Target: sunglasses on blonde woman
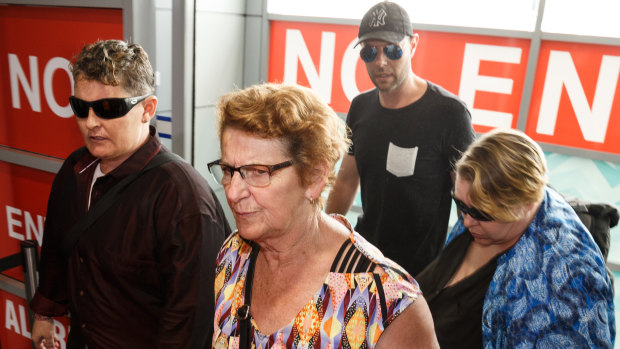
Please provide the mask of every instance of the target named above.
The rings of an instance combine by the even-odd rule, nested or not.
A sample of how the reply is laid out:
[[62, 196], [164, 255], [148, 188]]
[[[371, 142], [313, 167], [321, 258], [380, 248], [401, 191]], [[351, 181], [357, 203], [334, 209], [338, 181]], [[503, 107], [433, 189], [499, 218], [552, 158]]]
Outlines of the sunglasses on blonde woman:
[[488, 214], [468, 206], [460, 200], [455, 197], [453, 191], [451, 194], [456, 206], [462, 214], [467, 214], [472, 218], [479, 221], [493, 221], [494, 219]]

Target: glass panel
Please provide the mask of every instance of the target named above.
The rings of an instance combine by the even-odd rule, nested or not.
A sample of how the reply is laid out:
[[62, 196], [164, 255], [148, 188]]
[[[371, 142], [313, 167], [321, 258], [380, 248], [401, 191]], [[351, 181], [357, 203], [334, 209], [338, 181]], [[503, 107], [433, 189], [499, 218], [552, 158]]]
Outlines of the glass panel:
[[[457, 0], [403, 0], [397, 2], [408, 11], [412, 22], [417, 23], [474, 27], [513, 30], [534, 31], [538, 7], [538, 0], [471, 0], [467, 1]], [[269, 13], [310, 17], [361, 19], [364, 13], [379, 1], [373, 0], [269, 0], [267, 9]]]
[[[267, 7], [267, 12], [273, 14], [289, 15], [311, 17], [337, 18], [356, 19], [361, 19], [366, 11], [379, 1], [375, 0], [285, 0], [268, 0]], [[406, 8], [410, 15], [412, 14], [403, 2], [399, 2], [402, 6]]]
[[593, 0], [589, 1], [577, 0], [546, 0], [544, 16], [541, 26], [541, 31], [546, 32], [567, 34], [599, 36], [620, 38], [620, 24], [618, 24], [618, 16], [620, 13], [620, 1], [616, 0]]

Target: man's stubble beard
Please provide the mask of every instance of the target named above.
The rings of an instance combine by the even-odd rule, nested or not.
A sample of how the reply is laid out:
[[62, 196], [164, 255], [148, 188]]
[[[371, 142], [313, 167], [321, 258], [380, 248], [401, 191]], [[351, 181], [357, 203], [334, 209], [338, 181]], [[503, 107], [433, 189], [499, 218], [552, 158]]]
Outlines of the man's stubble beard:
[[394, 73], [391, 75], [395, 77], [395, 79], [389, 86], [385, 87], [381, 87], [376, 83], [374, 78], [372, 79], [371, 79], [373, 83], [378, 90], [383, 93], [388, 93], [393, 91], [403, 84], [402, 83], [405, 81], [406, 77], [407, 79], [407, 74], [402, 74], [399, 76]]

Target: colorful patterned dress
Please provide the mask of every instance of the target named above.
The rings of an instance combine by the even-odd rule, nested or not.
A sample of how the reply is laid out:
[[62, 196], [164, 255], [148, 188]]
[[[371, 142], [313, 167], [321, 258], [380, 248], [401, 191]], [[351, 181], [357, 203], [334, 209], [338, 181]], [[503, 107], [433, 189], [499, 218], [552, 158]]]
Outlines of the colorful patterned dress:
[[[272, 334], [262, 334], [253, 319], [251, 319], [251, 336], [252, 348], [261, 349], [274, 348], [374, 348], [383, 332], [394, 319], [418, 298], [421, 293], [416, 281], [400, 267], [383, 256], [380, 251], [351, 229], [345, 218], [341, 216], [334, 216], [347, 226], [351, 232], [350, 237], [343, 245], [330, 271], [321, 287], [288, 325]], [[213, 348], [239, 348], [239, 327], [236, 315], [239, 307], [244, 304], [244, 288], [252, 245], [235, 233], [229, 237], [218, 254], [215, 285], [216, 305], [214, 325]], [[357, 261], [355, 270], [347, 269], [346, 263], [335, 263], [341, 260], [340, 256], [346, 256], [347, 260]], [[377, 265], [383, 269], [378, 273], [372, 273]]]

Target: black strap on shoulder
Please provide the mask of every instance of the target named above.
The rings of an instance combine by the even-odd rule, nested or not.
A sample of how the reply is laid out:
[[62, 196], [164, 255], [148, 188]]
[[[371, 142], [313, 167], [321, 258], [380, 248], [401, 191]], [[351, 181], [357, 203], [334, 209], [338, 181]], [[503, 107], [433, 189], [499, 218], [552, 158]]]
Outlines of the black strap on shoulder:
[[387, 309], [385, 293], [383, 287], [380, 274], [374, 272], [377, 264], [371, 260], [355, 247], [356, 246], [348, 238], [342, 245], [339, 250], [330, 269], [331, 272], [340, 273], [372, 273], [375, 284], [377, 288], [377, 292], [381, 309], [381, 316], [384, 327], [387, 327]]
[[170, 161], [182, 161], [182, 157], [170, 152], [160, 152], [139, 172], [128, 176], [124, 178], [110, 189], [104, 195], [96, 204], [92, 205], [86, 215], [77, 221], [64, 238], [62, 246], [64, 254], [68, 257], [79, 240], [82, 233], [89, 227], [121, 197], [125, 189], [141, 175], [151, 169]]
[[238, 308], [237, 313], [240, 334], [239, 343], [239, 349], [250, 349], [253, 339], [250, 338], [251, 334], [251, 327], [250, 320], [251, 314], [250, 309], [251, 303], [254, 272], [256, 261], [260, 248], [259, 244], [252, 243], [253, 250], [250, 253], [248, 269], [246, 275], [244, 299], [244, 304]]
[[384, 328], [387, 328], [388, 323], [387, 322], [387, 310], [385, 293], [381, 282], [381, 278], [379, 274], [377, 273], [373, 273], [374, 281], [375, 279], [375, 284], [377, 288], [377, 292], [379, 296], [380, 303], [381, 309], [381, 315], [382, 321]]
[[340, 273], [365, 273], [372, 272], [377, 265], [355, 247], [355, 246], [348, 238], [342, 245], [335, 257], [330, 270], [331, 272]]
[[171, 161], [185, 161], [180, 156], [174, 153], [170, 152], [162, 152], [160, 151], [144, 168], [141, 173], [143, 173], [151, 169], [159, 166]]

